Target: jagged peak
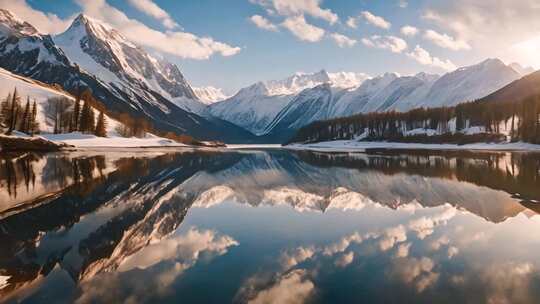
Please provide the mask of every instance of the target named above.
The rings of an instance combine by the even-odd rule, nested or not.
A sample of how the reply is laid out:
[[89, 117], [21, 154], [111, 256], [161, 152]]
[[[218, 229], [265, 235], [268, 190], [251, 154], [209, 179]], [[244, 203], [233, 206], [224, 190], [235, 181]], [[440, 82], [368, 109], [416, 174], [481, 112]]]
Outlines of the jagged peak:
[[40, 35], [39, 31], [33, 26], [27, 22], [22, 20], [18, 18], [18, 16], [9, 10], [0, 8], [0, 33], [9, 34], [16, 34], [26, 36], [31, 36]]

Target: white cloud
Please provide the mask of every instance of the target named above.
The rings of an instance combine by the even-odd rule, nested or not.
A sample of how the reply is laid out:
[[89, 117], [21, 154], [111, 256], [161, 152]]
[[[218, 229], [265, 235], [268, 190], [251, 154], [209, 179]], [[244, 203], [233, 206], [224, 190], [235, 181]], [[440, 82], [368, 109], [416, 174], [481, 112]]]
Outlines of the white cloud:
[[401, 33], [406, 36], [413, 36], [417, 35], [419, 31], [416, 27], [408, 25], [404, 26], [400, 29], [400, 31]]
[[298, 269], [287, 274], [282, 277], [273, 285], [268, 288], [258, 292], [248, 303], [253, 304], [257, 304], [262, 303], [266, 304], [275, 303], [284, 303], [297, 304], [304, 303], [307, 298], [314, 292], [314, 285], [310, 280], [305, 278], [306, 274], [304, 270]]
[[224, 56], [231, 56], [236, 54], [242, 50], [238, 47], [234, 47], [222, 42], [216, 41], [209, 37], [200, 37], [190, 33], [178, 31], [170, 31], [162, 32], [155, 30], [136, 20], [128, 18], [123, 12], [111, 6], [104, 0], [77, 0], [83, 9], [84, 13], [90, 16], [103, 21], [111, 25], [118, 30], [129, 39], [139, 44], [168, 54], [191, 59], [207, 59], [216, 54]]
[[407, 8], [408, 6], [408, 2], [405, 0], [399, 0], [398, 5], [401, 8]]
[[161, 21], [164, 26], [168, 29], [174, 29], [180, 26], [174, 21], [170, 15], [151, 0], [127, 0], [131, 5], [141, 12], [157, 20]]
[[259, 28], [270, 31], [278, 31], [278, 27], [270, 22], [268, 19], [262, 16], [258, 15], [254, 15], [249, 18], [251, 22], [257, 26]]
[[433, 57], [430, 53], [418, 45], [417, 45], [414, 50], [406, 54], [415, 60], [419, 63], [423, 65], [431, 66], [442, 69], [446, 71], [451, 71], [457, 69], [456, 65], [449, 60], [442, 60], [437, 57]]
[[383, 36], [375, 35], [368, 38], [363, 38], [362, 43], [367, 46], [376, 48], [385, 49], [389, 50], [395, 53], [401, 53], [407, 49], [407, 43], [403, 39], [393, 36]]
[[59, 18], [56, 14], [46, 13], [34, 9], [24, 0], [0, 0], [0, 7], [11, 11], [21, 19], [30, 23], [38, 29], [41, 33], [50, 34], [56, 34], [65, 31], [70, 24], [74, 16], [64, 19]]
[[348, 27], [356, 29], [358, 27], [357, 20], [357, 19], [353, 17], [349, 17], [346, 22], [347, 26], [350, 26]]
[[384, 29], [388, 29], [391, 27], [391, 23], [385, 20], [383, 17], [377, 16], [368, 11], [364, 11], [360, 13], [362, 14], [361, 15], [368, 23], [373, 25]]
[[334, 33], [329, 36], [337, 43], [338, 46], [342, 48], [346, 47], [350, 47], [354, 46], [357, 42], [356, 40], [348, 37], [344, 35], [336, 33]]
[[305, 14], [317, 18], [322, 19], [332, 24], [336, 23], [339, 19], [338, 16], [329, 9], [324, 9], [320, 7], [322, 1], [318, 0], [250, 0], [250, 2], [260, 5], [280, 15], [290, 17], [294, 17]]
[[315, 42], [320, 41], [323, 37], [325, 33], [324, 29], [315, 26], [307, 23], [303, 16], [292, 17], [286, 18], [282, 25], [283, 27], [287, 28], [290, 32], [301, 40], [311, 42]]
[[471, 46], [467, 42], [463, 40], [458, 40], [446, 34], [442, 34], [437, 32], [433, 30], [427, 30], [424, 35], [424, 38], [428, 40], [441, 47], [449, 49], [456, 51], [461, 50], [470, 50]]

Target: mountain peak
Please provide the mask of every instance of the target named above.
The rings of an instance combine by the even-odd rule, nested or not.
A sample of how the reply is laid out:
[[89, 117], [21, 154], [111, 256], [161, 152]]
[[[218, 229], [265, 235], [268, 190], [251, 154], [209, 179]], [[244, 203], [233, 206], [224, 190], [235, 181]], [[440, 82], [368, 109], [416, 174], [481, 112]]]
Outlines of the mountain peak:
[[0, 9], [0, 35], [4, 36], [5, 35], [30, 36], [39, 35], [38, 30], [30, 24], [18, 18], [15, 14], [8, 10], [4, 9]]

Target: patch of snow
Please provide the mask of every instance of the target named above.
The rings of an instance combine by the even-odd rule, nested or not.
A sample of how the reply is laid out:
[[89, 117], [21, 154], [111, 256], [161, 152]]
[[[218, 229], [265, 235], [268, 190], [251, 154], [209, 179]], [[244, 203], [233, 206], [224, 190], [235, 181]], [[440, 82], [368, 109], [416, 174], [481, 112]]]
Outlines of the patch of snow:
[[230, 97], [230, 96], [225, 95], [222, 90], [223, 89], [213, 87], [211, 86], [208, 86], [204, 87], [193, 87], [193, 89], [197, 97], [204, 103], [208, 105], [208, 104], [212, 104], [226, 99]]
[[138, 138], [134, 137], [128, 138], [113, 135], [105, 138], [89, 134], [82, 134], [78, 132], [73, 133], [59, 134], [48, 134], [42, 135], [43, 138], [58, 143], [63, 143], [74, 146], [79, 148], [98, 147], [127, 148], [150, 147], [187, 147], [187, 145], [179, 143], [169, 139], [160, 137], [153, 135], [149, 135], [143, 138]]

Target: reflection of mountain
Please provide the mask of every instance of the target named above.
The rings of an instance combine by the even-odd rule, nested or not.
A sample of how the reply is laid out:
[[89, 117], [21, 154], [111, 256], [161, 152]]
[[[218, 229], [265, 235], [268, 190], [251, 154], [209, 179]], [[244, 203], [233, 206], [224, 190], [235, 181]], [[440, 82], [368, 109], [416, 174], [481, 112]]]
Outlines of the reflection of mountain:
[[[201, 206], [210, 205], [225, 199], [233, 199], [254, 205], [262, 203], [273, 204], [289, 203], [299, 210], [311, 209], [323, 211], [338, 205], [343, 209], [358, 209], [357, 205], [367, 201], [377, 202], [393, 208], [412, 202], [417, 202], [426, 207], [450, 203], [494, 222], [499, 222], [524, 210], [523, 206], [509, 195], [517, 193], [529, 198], [540, 198], [540, 191], [538, 187], [538, 174], [539, 162], [538, 157], [521, 154], [484, 154], [439, 156], [435, 155], [404, 155], [390, 156], [358, 154], [352, 155], [319, 154], [310, 152], [299, 152], [292, 157], [286, 152], [250, 153], [231, 168], [213, 175], [201, 173], [182, 186], [184, 190], [202, 194], [196, 203]], [[344, 206], [343, 197], [344, 192], [353, 192], [360, 196], [361, 200], [348, 200]]]
[[[187, 153], [167, 154], [150, 158], [143, 157], [119, 159], [114, 164], [116, 170], [104, 178], [90, 179], [74, 179], [78, 181], [59, 192], [47, 202], [25, 211], [11, 215], [0, 221], [0, 241], [4, 249], [0, 252], [0, 275], [10, 277], [8, 284], [0, 293], [8, 293], [34, 281], [48, 274], [58, 262], [76, 281], [90, 278], [99, 272], [115, 270], [125, 258], [174, 231], [180, 224], [193, 200], [188, 196], [173, 196], [177, 190], [177, 186], [200, 170], [210, 171], [226, 167], [236, 160], [236, 154], [220, 154], [219, 158], [212, 153]], [[66, 166], [74, 172], [85, 172], [82, 176], [95, 170], [96, 158], [86, 158], [82, 157]], [[53, 243], [51, 249], [50, 239], [44, 237], [44, 232], [53, 239], [55, 235], [65, 237], [61, 244]], [[66, 231], [71, 231], [69, 236], [62, 235]]]
[[0, 190], [7, 199], [18, 202], [13, 193], [15, 183], [20, 195], [26, 187], [39, 190], [39, 197], [26, 197], [22, 206], [14, 212], [0, 214], [0, 277], [9, 277], [7, 285], [0, 293], [11, 293], [46, 275], [58, 265], [76, 281], [87, 281], [99, 274], [119, 270], [130, 259], [170, 236], [177, 229], [192, 206], [206, 207], [231, 199], [252, 205], [288, 204], [299, 210], [325, 211], [330, 209], [359, 210], [367, 203], [378, 203], [394, 209], [413, 201], [429, 208], [449, 203], [493, 222], [499, 222], [526, 210], [518, 201], [527, 199], [529, 209], [540, 197], [539, 176], [540, 160], [537, 155], [521, 154], [371, 154], [324, 154], [308, 152], [295, 153], [284, 151], [222, 153], [200, 152], [87, 155], [27, 155], [3, 160], [0, 172], [0, 184], [11, 185]]

